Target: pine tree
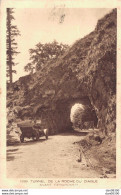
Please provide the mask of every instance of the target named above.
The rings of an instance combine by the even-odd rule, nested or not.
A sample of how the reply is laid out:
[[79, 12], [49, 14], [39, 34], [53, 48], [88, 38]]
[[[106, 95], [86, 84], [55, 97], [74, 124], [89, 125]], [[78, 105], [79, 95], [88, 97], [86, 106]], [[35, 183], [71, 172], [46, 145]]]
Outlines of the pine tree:
[[15, 40], [15, 37], [20, 35], [20, 33], [16, 25], [13, 25], [13, 20], [15, 20], [14, 15], [13, 17], [14, 12], [13, 8], [7, 8], [7, 22], [6, 26], [7, 24], [6, 39], [6, 45], [7, 43], [6, 47], [7, 51], [6, 50], [7, 56], [7, 77], [9, 77], [9, 82], [11, 87], [12, 86], [13, 80], [13, 73], [17, 73], [16, 72], [12, 67], [19, 63], [16, 63], [14, 62], [15, 56], [19, 53], [21, 52], [17, 52], [17, 44]]

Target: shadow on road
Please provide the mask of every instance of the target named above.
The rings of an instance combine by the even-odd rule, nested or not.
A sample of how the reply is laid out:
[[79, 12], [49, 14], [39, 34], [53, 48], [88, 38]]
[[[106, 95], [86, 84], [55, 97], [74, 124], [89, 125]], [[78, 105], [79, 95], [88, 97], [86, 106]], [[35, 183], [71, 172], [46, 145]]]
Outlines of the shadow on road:
[[33, 145], [47, 141], [51, 139], [52, 138], [48, 138], [48, 140], [44, 139], [46, 138], [41, 139], [41, 137], [38, 141], [34, 140], [24, 139], [26, 140], [22, 143], [20, 142], [14, 143], [10, 143], [12, 144], [7, 147], [11, 146], [16, 147], [16, 146], [20, 146]]
[[33, 145], [43, 142], [48, 141], [45, 139], [39, 139], [38, 141], [34, 140], [36, 141], [31, 140], [27, 140], [23, 142], [25, 143], [20, 143], [20, 145]]
[[7, 153], [12, 152], [18, 151], [18, 149], [11, 149], [7, 150]]
[[73, 135], [78, 136], [85, 136], [89, 133], [85, 132], [80, 132], [72, 131], [74, 132], [69, 132], [61, 133], [57, 135], [55, 136], [59, 136], [58, 135], [61, 136], [75, 136]]
[[15, 156], [14, 156], [18, 150], [19, 149], [10, 149], [8, 150], [7, 151], [7, 161], [13, 161], [15, 158]]
[[15, 157], [9, 154], [7, 154], [7, 161], [12, 161], [16, 158]]

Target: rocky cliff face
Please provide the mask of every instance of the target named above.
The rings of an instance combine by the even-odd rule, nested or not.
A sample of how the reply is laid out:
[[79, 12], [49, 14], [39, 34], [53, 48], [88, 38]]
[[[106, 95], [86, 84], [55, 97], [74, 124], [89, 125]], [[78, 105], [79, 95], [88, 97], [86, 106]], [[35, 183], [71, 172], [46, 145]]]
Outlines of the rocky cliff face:
[[76, 103], [81, 103], [87, 105], [91, 105], [95, 110], [96, 114], [98, 118], [98, 127], [106, 133], [115, 132], [116, 126], [116, 24], [116, 10], [114, 10], [98, 22], [95, 31], [86, 36], [82, 39], [78, 41], [66, 52], [64, 56], [59, 59], [55, 64], [46, 64], [44, 68], [40, 71], [32, 75], [26, 76], [21, 78], [16, 82], [14, 84], [14, 92], [11, 94], [8, 89], [8, 108], [12, 102], [14, 105], [14, 109], [16, 109], [17, 116], [21, 118], [26, 116], [29, 117], [39, 117], [43, 119], [48, 127], [51, 133], [56, 133], [61, 132], [67, 129], [71, 129], [70, 114], [71, 107]]

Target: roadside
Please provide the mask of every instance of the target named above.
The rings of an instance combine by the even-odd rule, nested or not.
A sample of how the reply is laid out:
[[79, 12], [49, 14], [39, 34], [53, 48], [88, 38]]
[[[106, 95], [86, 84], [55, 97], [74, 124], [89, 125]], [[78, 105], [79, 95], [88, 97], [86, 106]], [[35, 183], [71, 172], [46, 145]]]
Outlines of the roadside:
[[115, 178], [116, 176], [116, 139], [115, 134], [108, 137], [103, 140], [102, 138], [101, 143], [99, 141], [95, 141], [94, 136], [89, 134], [90, 135], [88, 135], [78, 142], [76, 144], [80, 146], [81, 150], [81, 154], [86, 156], [84, 157], [88, 159], [87, 161], [89, 165], [90, 166], [94, 169], [97, 170], [101, 169], [102, 170], [102, 174], [101, 178]]
[[73, 144], [80, 141], [83, 137], [76, 134], [64, 133], [66, 134], [61, 134], [53, 136], [49, 136], [49, 138], [47, 141], [43, 136], [38, 142], [26, 139], [25, 143], [20, 143], [13, 145], [7, 147], [7, 176], [13, 178], [44, 178], [42, 177], [49, 178], [56, 178], [60, 177], [61, 178], [65, 177], [70, 178], [97, 178], [101, 177], [101, 170], [96, 170], [91, 167], [92, 166], [87, 166], [87, 163], [84, 157], [80, 163], [79, 161], [80, 155], [79, 148], [80, 150], [80, 146], [77, 144]]

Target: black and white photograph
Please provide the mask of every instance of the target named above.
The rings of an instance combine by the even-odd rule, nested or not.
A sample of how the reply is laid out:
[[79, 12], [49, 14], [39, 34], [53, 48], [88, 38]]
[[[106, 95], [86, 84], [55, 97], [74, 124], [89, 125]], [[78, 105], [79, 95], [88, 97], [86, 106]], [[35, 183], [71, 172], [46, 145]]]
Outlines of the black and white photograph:
[[25, 178], [42, 179], [64, 179], [63, 182], [71, 181], [73, 186], [72, 178], [79, 182], [86, 177], [86, 181], [98, 181], [94, 179], [108, 180], [117, 178], [117, 158], [116, 154], [117, 134], [117, 109], [116, 105], [117, 91], [117, 8], [98, 7], [94, 8], [78, 7], [71, 7], [61, 4], [61, 6], [56, 5], [52, 7], [17, 7], [11, 6], [6, 8], [6, 68], [6, 130], [4, 130], [6, 135], [6, 178], [16, 180], [21, 179], [23, 182]]

